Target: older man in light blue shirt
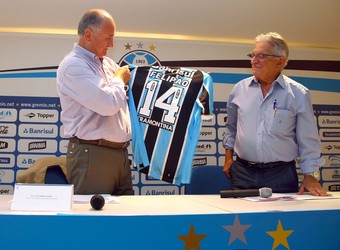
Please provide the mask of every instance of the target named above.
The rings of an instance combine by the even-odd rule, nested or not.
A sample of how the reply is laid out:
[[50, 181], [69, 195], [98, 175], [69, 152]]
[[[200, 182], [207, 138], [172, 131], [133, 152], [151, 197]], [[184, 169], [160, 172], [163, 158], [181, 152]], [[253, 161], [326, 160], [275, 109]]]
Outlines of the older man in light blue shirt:
[[57, 80], [58, 86], [58, 92], [61, 98], [62, 110], [62, 120], [64, 127], [64, 132], [65, 136], [70, 137], [76, 136], [82, 139], [89, 140], [98, 139], [102, 138], [110, 141], [121, 142], [125, 142], [131, 140], [131, 127], [129, 117], [129, 111], [126, 102], [126, 92], [124, 89], [125, 84], [120, 77], [114, 76], [113, 72], [119, 68], [110, 58], [104, 57], [101, 62], [99, 57], [75, 43], [73, 50], [63, 61], [58, 70], [58, 76]]
[[[253, 76], [243, 80], [236, 84], [229, 96], [227, 107], [228, 116], [226, 133], [223, 140], [223, 144], [226, 150], [226, 155], [224, 169], [225, 174], [232, 180], [233, 188], [238, 189], [248, 189], [266, 187], [272, 188], [274, 192], [297, 192], [301, 195], [306, 189], [314, 195], [327, 195], [318, 182], [318, 176], [319, 166], [323, 164], [320, 149], [321, 148], [309, 90], [302, 85], [289, 78], [281, 73], [288, 61], [288, 46], [282, 37], [276, 33], [269, 33], [264, 35], [259, 35], [256, 39], [256, 43], [253, 53], [249, 54], [252, 66]], [[298, 187], [298, 179], [294, 160], [298, 161], [304, 177], [300, 189]], [[232, 160], [234, 151], [237, 156], [236, 161]]]
[[112, 16], [104, 10], [94, 9], [86, 12], [80, 20], [78, 29], [79, 41], [74, 45], [73, 49], [60, 63], [57, 73], [57, 89], [60, 99], [62, 109], [61, 116], [65, 136], [70, 137], [66, 159], [67, 175], [68, 181], [74, 185], [75, 194], [109, 194], [120, 195], [133, 193], [132, 186], [131, 170], [128, 158], [127, 147], [131, 138], [131, 131], [130, 116], [127, 103], [125, 87], [131, 77], [128, 67], [119, 68], [113, 60], [106, 56], [108, 48], [113, 47], [113, 42], [116, 26]]

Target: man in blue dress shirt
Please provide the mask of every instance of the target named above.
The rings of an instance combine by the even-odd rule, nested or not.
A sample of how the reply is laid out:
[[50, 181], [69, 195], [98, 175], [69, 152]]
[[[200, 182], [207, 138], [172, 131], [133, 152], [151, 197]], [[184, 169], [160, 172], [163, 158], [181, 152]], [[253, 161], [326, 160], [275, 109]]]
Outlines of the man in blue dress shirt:
[[[302, 85], [282, 74], [282, 72], [288, 61], [289, 51], [286, 41], [279, 33], [270, 32], [256, 37], [255, 47], [250, 56], [253, 76], [240, 81], [234, 87], [228, 99], [227, 107], [228, 117], [226, 125], [226, 131], [223, 141], [223, 145], [226, 151], [224, 172], [232, 181], [233, 189], [256, 189], [264, 187], [272, 188], [273, 192], [279, 192], [283, 193], [294, 192], [301, 194], [307, 191], [316, 196], [323, 196], [327, 195], [318, 181], [319, 166], [323, 164], [321, 156], [321, 145], [312, 106], [311, 95], [308, 89]], [[295, 161], [299, 163], [301, 171], [304, 176], [300, 188], [298, 184], [298, 178]], [[235, 162], [233, 158], [234, 152], [237, 156]]]

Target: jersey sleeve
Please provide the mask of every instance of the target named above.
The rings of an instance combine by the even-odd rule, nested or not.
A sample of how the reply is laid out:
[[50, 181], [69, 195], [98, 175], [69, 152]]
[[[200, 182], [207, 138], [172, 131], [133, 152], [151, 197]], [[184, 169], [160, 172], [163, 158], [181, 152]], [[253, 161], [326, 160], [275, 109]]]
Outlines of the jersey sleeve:
[[204, 72], [203, 73], [203, 77], [204, 75], [203, 81], [203, 85], [202, 92], [199, 98], [200, 105], [202, 109], [202, 115], [208, 115], [213, 114], [213, 82], [212, 77], [208, 74]]
[[132, 130], [132, 142], [133, 160], [137, 167], [141, 165], [144, 166], [149, 166], [150, 164], [147, 154], [147, 151], [144, 142], [142, 132], [138, 118], [137, 111], [137, 107], [134, 101], [134, 99], [132, 91], [134, 83], [136, 80], [136, 72], [138, 67], [137, 67], [133, 65], [128, 66], [131, 72], [131, 78], [128, 84], [129, 87], [128, 92], [128, 100]]

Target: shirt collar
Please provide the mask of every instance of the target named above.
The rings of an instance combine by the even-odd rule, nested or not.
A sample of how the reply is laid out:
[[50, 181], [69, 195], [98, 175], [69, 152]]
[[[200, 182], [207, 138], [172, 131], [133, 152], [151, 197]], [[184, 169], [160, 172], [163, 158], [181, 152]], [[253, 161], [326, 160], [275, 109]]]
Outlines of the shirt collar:
[[[281, 86], [282, 89], [285, 89], [286, 85], [285, 80], [283, 74], [280, 74], [277, 78], [273, 83], [274, 85], [275, 83], [278, 84], [280, 86]], [[249, 86], [256, 84], [259, 84], [258, 80], [254, 77], [256, 76], [252, 76], [252, 80], [250, 81]]]
[[100, 60], [98, 56], [97, 56], [93, 53], [86, 49], [81, 46], [77, 45], [79, 44], [74, 44], [74, 46], [73, 51], [77, 54], [83, 57], [87, 60], [93, 61], [98, 64], [100, 65], [102, 64], [102, 60]]

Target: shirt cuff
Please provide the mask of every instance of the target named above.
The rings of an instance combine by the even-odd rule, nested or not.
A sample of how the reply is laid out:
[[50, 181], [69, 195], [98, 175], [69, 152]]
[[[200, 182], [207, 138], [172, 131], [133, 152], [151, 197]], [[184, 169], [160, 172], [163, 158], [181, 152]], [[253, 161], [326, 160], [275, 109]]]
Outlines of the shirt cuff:
[[307, 160], [303, 162], [299, 162], [300, 167], [302, 174], [310, 173], [315, 171], [319, 171], [320, 166], [323, 166], [325, 164], [325, 160], [322, 158], [320, 158], [316, 160]]

